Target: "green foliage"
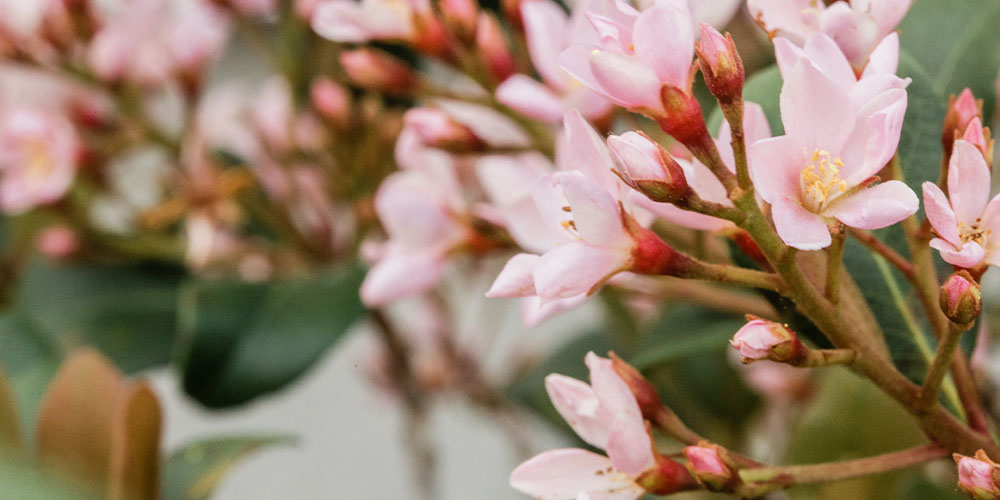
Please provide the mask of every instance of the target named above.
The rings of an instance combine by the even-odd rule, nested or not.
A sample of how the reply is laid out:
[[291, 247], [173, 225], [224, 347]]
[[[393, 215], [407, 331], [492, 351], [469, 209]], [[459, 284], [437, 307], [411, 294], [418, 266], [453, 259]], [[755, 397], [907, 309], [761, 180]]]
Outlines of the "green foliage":
[[215, 438], [188, 444], [170, 456], [166, 461], [164, 468], [162, 500], [207, 500], [221, 481], [229, 472], [252, 454], [266, 447], [294, 443], [294, 438], [279, 436], [254, 436], [252, 437], [237, 437]]
[[27, 463], [23, 459], [0, 453], [0, 498], [15, 500], [99, 500], [102, 496], [85, 492], [78, 488], [69, 488], [67, 483], [42, 474], [40, 470]]
[[365, 270], [359, 265], [335, 273], [308, 279], [255, 284], [231, 281], [194, 281], [184, 285], [179, 306], [180, 330], [177, 363], [186, 392], [207, 407], [222, 407], [242, 404], [260, 395], [280, 389], [308, 370], [366, 312], [357, 294]]

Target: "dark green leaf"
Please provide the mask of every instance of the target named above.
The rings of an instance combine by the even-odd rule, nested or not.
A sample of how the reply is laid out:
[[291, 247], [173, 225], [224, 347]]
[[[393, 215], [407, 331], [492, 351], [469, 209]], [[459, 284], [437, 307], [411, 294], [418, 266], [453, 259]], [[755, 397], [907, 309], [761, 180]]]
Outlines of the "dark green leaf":
[[203, 404], [212, 407], [225, 407], [244, 403], [260, 395], [280, 389], [307, 371], [365, 312], [357, 293], [365, 270], [358, 265], [333, 274], [309, 279], [258, 284], [226, 281], [188, 283], [183, 289], [179, 315], [181, 338], [177, 360], [186, 392]]
[[912, 57], [907, 53], [902, 53], [898, 73], [902, 77], [909, 77], [912, 81], [907, 89], [908, 104], [898, 150], [906, 182], [917, 194], [921, 193], [921, 184], [927, 181], [936, 182], [939, 176], [940, 160], [943, 152], [940, 139], [941, 127], [947, 107], [947, 100], [934, 87], [925, 69]]
[[40, 402], [48, 384], [59, 366], [61, 355], [49, 340], [30, 327], [23, 318], [15, 314], [0, 315], [0, 363], [5, 371], [13, 390], [20, 418], [22, 432], [27, 443], [32, 443], [34, 424]]
[[165, 463], [163, 474], [163, 489], [162, 500], [207, 500], [220, 482], [234, 468], [249, 456], [264, 447], [294, 443], [294, 438], [279, 436], [238, 437], [216, 438], [188, 444], [170, 456]]
[[964, 88], [969, 87], [977, 98], [982, 98], [984, 102], [983, 109], [988, 124], [995, 105], [995, 87], [997, 79], [997, 70], [1000, 65], [1000, 30], [996, 29], [1000, 21], [1000, 9], [994, 7], [993, 11], [980, 12], [973, 23], [963, 28], [965, 36], [948, 59], [944, 61], [936, 80], [939, 89], [946, 93], [957, 94]]
[[20, 283], [15, 300], [15, 307], [25, 322], [47, 341], [65, 351], [77, 346], [92, 346], [100, 350], [127, 373], [168, 363], [176, 332], [176, 299], [177, 287], [183, 274], [178, 269], [155, 267], [127, 267], [68, 265], [56, 264], [38, 260], [31, 265]]
[[[1000, 10], [1000, 3], [995, 0], [963, 0], [959, 1], [917, 0], [911, 7], [898, 28], [902, 49], [915, 57], [922, 66], [930, 70], [933, 76], [938, 77], [951, 78], [950, 69], [945, 66], [945, 62], [961, 57], [968, 49], [966, 40], [974, 38], [976, 33], [984, 27], [992, 26], [988, 22], [991, 15]], [[979, 58], [986, 56], [988, 50], [981, 48], [974, 51], [974, 57]], [[996, 71], [997, 66], [993, 65], [991, 71]]]

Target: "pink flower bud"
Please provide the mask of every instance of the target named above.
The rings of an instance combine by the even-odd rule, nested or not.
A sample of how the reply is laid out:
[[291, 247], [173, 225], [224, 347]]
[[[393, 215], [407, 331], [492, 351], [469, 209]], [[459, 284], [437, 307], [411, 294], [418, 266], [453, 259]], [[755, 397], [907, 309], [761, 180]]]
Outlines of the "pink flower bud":
[[404, 125], [416, 132], [422, 142], [431, 147], [453, 151], [474, 151], [482, 148], [484, 143], [470, 128], [458, 122], [440, 110], [431, 108], [413, 108], [404, 115]]
[[956, 463], [959, 477], [958, 486], [964, 491], [977, 500], [1000, 500], [1000, 487], [997, 486], [1000, 479], [1000, 467], [987, 456], [983, 450], [978, 450], [973, 458], [957, 454], [952, 455]]
[[515, 65], [505, 35], [496, 18], [491, 14], [483, 12], [479, 17], [476, 33], [476, 44], [490, 72], [497, 81], [503, 81], [515, 73]]
[[697, 48], [699, 63], [707, 86], [713, 95], [723, 104], [730, 103], [741, 99], [745, 75], [742, 61], [729, 34], [724, 37], [716, 30], [709, 25], [702, 23], [701, 28], [701, 38]]
[[975, 117], [966, 128], [964, 133], [961, 139], [977, 147], [983, 155], [989, 165], [992, 165], [993, 157], [994, 142], [991, 137], [991, 133], [989, 127], [983, 127], [980, 117]]
[[717, 491], [732, 483], [736, 478], [733, 468], [724, 460], [723, 453], [718, 446], [700, 442], [697, 446], [689, 446], [684, 448], [684, 454], [688, 461], [689, 468], [695, 476], [710, 489]]
[[40, 253], [54, 259], [63, 259], [75, 253], [80, 248], [80, 239], [76, 232], [71, 228], [64, 226], [55, 226], [43, 230], [39, 235], [36, 241], [36, 247]]
[[802, 354], [802, 346], [795, 333], [782, 325], [761, 319], [748, 316], [751, 320], [736, 333], [730, 343], [741, 354], [743, 363], [768, 359], [781, 362], [790, 361]]
[[961, 93], [956, 99], [953, 95], [949, 99], [949, 105], [942, 129], [942, 143], [945, 149], [946, 154], [950, 155], [954, 140], [958, 137], [962, 136], [974, 118], [982, 118], [982, 100], [977, 100], [972, 93], [970, 89], [966, 88]]
[[657, 495], [666, 495], [699, 488], [698, 482], [683, 465], [661, 455], [656, 457], [656, 466], [638, 477], [636, 482], [648, 492]]
[[692, 192], [687, 182], [682, 168], [666, 151], [642, 132], [627, 132], [623, 135], [609, 137], [607, 143], [616, 155], [620, 168], [620, 176], [628, 185], [641, 192], [653, 201], [669, 203], [682, 204]]
[[409, 94], [417, 85], [416, 77], [410, 67], [395, 57], [385, 52], [367, 48], [347, 51], [341, 53], [340, 62], [350, 80], [355, 84], [363, 88], [393, 94]]
[[982, 301], [980, 287], [967, 271], [963, 270], [951, 275], [940, 289], [940, 305], [945, 314], [952, 322], [962, 325], [968, 324], [974, 321], [981, 311]]
[[312, 105], [323, 117], [339, 125], [345, 125], [350, 119], [351, 96], [343, 86], [326, 77], [318, 77], [312, 83], [310, 93]]

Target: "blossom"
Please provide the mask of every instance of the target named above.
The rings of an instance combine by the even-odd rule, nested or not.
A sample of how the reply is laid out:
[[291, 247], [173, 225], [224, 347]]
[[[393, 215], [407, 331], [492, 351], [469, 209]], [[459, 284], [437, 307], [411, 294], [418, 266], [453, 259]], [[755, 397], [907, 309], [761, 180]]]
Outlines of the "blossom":
[[959, 478], [958, 484], [960, 488], [978, 500], [994, 500], [1000, 497], [1000, 488], [997, 484], [998, 465], [989, 458], [983, 450], [978, 450], [976, 454], [972, 457], [955, 454], [953, 456], [957, 466]]
[[836, 42], [855, 70], [863, 69], [877, 45], [892, 31], [905, 15], [913, 0], [896, 0], [836, 1], [829, 5], [812, 0], [747, 0], [750, 12], [770, 33], [787, 37], [797, 44], [802, 43], [814, 33], [823, 32]]
[[818, 250], [832, 243], [826, 221], [836, 219], [848, 226], [866, 229], [879, 229], [895, 223], [916, 212], [918, 205], [917, 196], [903, 182], [893, 180], [870, 186], [871, 178], [890, 160], [897, 146], [907, 102], [905, 90], [891, 89], [880, 94], [858, 109], [854, 108], [847, 93], [807, 61], [799, 61], [785, 81], [779, 98], [786, 135], [760, 141], [750, 147], [750, 172], [759, 195], [771, 205], [773, 220], [779, 236], [788, 245], [803, 250]]
[[783, 326], [772, 322], [760, 319], [752, 319], [735, 334], [729, 344], [740, 353], [743, 362], [757, 361], [767, 359], [786, 360], [790, 355], [794, 355], [797, 341], [795, 334]]
[[76, 131], [66, 118], [56, 113], [27, 108], [6, 109], [0, 117], [0, 195], [0, 208], [11, 214], [18, 214], [38, 206], [55, 202], [62, 198], [69, 189], [76, 175], [78, 150], [80, 145]]
[[938, 250], [942, 258], [953, 265], [965, 268], [973, 268], [984, 262], [991, 265], [1000, 264], [1000, 249], [992, 234], [994, 230], [1000, 231], [1000, 195], [989, 200], [991, 176], [989, 168], [982, 154], [976, 146], [964, 140], [956, 140], [949, 164], [947, 189], [950, 195], [946, 198], [940, 187], [930, 182], [923, 183], [923, 197], [928, 219], [938, 237], [931, 240], [930, 246]]
[[657, 465], [652, 442], [634, 396], [628, 386], [615, 372], [610, 360], [599, 357], [591, 352], [586, 355], [586, 363], [590, 371], [591, 384], [560, 375], [549, 375], [546, 379], [546, 388], [555, 407], [578, 435], [590, 445], [606, 450], [607, 457], [582, 449], [562, 449], [545, 452], [523, 463], [510, 474], [510, 485], [529, 495], [554, 500], [599, 497], [620, 500], [635, 500], [646, 493], [636, 482], [637, 477]]
[[574, 9], [572, 16], [568, 16], [558, 4], [551, 0], [529, 0], [521, 4], [521, 13], [524, 20], [525, 35], [532, 63], [541, 78], [542, 83], [524, 74], [516, 74], [507, 79], [497, 88], [496, 95], [501, 102], [529, 117], [549, 123], [558, 122], [569, 109], [578, 108], [585, 117], [593, 119], [604, 115], [610, 110], [610, 103], [593, 91], [581, 85], [558, 65], [559, 54], [569, 46], [580, 43], [598, 44], [597, 33], [585, 18], [586, 8], [594, 1], [581, 1]]
[[600, 44], [584, 43], [574, 44], [561, 53], [558, 61], [566, 71], [584, 85], [621, 106], [658, 115], [666, 113], [661, 97], [661, 89], [666, 85], [687, 93], [695, 42], [694, 28], [687, 2], [683, 0], [663, 0], [641, 12], [620, 0], [608, 0], [602, 10], [589, 10], [587, 16], [599, 34]]

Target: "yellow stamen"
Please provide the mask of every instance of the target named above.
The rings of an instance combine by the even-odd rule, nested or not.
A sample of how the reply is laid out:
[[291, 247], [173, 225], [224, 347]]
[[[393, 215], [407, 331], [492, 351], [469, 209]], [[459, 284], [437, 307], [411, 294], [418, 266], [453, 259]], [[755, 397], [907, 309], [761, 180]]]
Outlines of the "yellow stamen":
[[848, 190], [847, 182], [840, 178], [840, 171], [844, 164], [840, 157], [833, 157], [828, 151], [816, 149], [808, 157], [808, 162], [800, 175], [800, 180], [803, 205], [809, 210], [818, 213], [837, 197]]

